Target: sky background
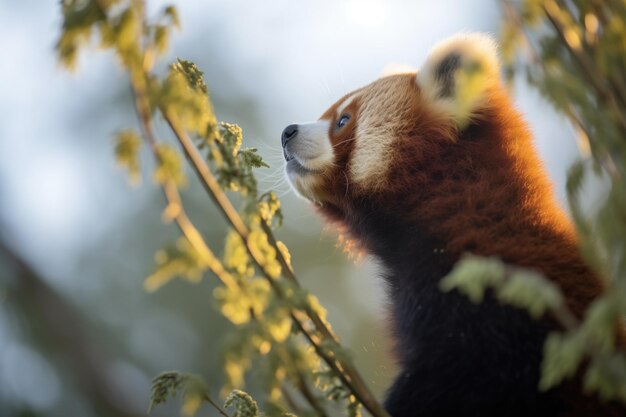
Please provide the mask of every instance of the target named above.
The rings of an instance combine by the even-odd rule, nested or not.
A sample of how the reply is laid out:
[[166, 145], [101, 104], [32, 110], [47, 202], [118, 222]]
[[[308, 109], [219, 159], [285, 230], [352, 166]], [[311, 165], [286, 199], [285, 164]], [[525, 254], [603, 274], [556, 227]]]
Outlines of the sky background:
[[[53, 48], [62, 24], [58, 1], [0, 0], [0, 202], [0, 239], [20, 255], [76, 314], [72, 317], [84, 331], [86, 343], [98, 347], [105, 389], [129, 413], [143, 413], [147, 406], [150, 378], [169, 368], [215, 375], [214, 386], [219, 387], [219, 337], [232, 329], [212, 307], [210, 276], [196, 289], [190, 284], [176, 281], [154, 294], [143, 293], [142, 280], [152, 269], [154, 251], [178, 237], [174, 226], [161, 223], [162, 197], [150, 179], [150, 157], [143, 154], [145, 173], [141, 186], [129, 187], [125, 173], [114, 165], [112, 136], [119, 128], [137, 127], [125, 77], [110, 53], [91, 52], [81, 55], [77, 72], [70, 74], [58, 65]], [[291, 248], [295, 267], [305, 286], [317, 295], [330, 312], [330, 321], [353, 351], [373, 389], [381, 395], [393, 373], [393, 362], [387, 351], [382, 283], [375, 278], [376, 265], [368, 258], [355, 264], [336, 249], [334, 231], [325, 229], [306, 203], [294, 197], [282, 176], [281, 130], [288, 124], [313, 120], [342, 95], [377, 78], [388, 64], [406, 64], [419, 67], [433, 43], [459, 31], [486, 31], [498, 36], [501, 15], [495, 0], [460, 1], [306, 0], [301, 1], [186, 0], [176, 2], [184, 29], [175, 33], [166, 63], [178, 56], [196, 62], [204, 73], [219, 119], [242, 125], [245, 145], [256, 146], [272, 167], [259, 174], [262, 189], [275, 189], [282, 198], [286, 222], [277, 235]], [[36, 317], [27, 311], [36, 300], [27, 296], [19, 304], [6, 295], [21, 285], [0, 260], [0, 416], [16, 415], [27, 409], [35, 415], [101, 415], [61, 354], [37, 338]], [[520, 76], [511, 92], [536, 136], [536, 144], [563, 202], [565, 171], [577, 156], [572, 129]], [[186, 203], [215, 247], [221, 247], [224, 229], [200, 188], [192, 184], [185, 195]], [[155, 14], [167, 3], [148, 0], [150, 13]]]

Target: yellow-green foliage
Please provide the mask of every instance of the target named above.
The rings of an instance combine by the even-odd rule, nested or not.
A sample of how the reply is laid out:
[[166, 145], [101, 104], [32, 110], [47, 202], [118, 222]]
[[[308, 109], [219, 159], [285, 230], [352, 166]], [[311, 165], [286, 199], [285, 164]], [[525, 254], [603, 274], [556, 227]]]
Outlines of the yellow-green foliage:
[[158, 251], [155, 255], [155, 260], [158, 268], [144, 280], [144, 286], [145, 290], [150, 292], [155, 291], [175, 277], [180, 277], [184, 278], [190, 282], [196, 283], [200, 281], [203, 274], [207, 267], [202, 259], [186, 238], [182, 237], [172, 246]]
[[178, 392], [182, 392], [182, 397], [183, 401], [181, 410], [183, 415], [188, 416], [195, 415], [205, 399], [208, 395], [208, 386], [199, 376], [174, 372], [165, 372], [156, 377], [152, 382], [151, 399], [148, 411], [150, 412], [155, 406], [165, 403], [169, 397], [177, 396]]
[[141, 146], [141, 140], [138, 134], [131, 130], [123, 130], [116, 135], [115, 154], [118, 165], [128, 170], [131, 183], [136, 184], [140, 181], [140, 172], [139, 153]]
[[259, 411], [257, 404], [251, 396], [244, 392], [239, 390], [233, 390], [226, 399], [225, 404], [226, 408], [233, 406], [235, 407], [235, 412], [233, 417], [258, 417]]
[[183, 171], [182, 161], [180, 155], [176, 149], [169, 145], [163, 144], [156, 145], [157, 162], [158, 164], [154, 172], [154, 181], [161, 184], [171, 181], [180, 186], [185, 184], [186, 186], [187, 180]]
[[[464, 259], [442, 283], [443, 290], [458, 289], [479, 303], [488, 287], [502, 301], [525, 309], [536, 318], [549, 312], [563, 324], [564, 332], [550, 334], [545, 345], [540, 388], [546, 390], [573, 376], [580, 367], [584, 367], [584, 387], [591, 392], [597, 392], [602, 398], [626, 401], [626, 356], [616, 348], [616, 322], [622, 321], [626, 311], [626, 144], [626, 26], [626, 4], [622, 2], [527, 0], [514, 4], [506, 0], [501, 2], [507, 18], [503, 28], [503, 54], [509, 63], [507, 73], [511, 75], [523, 71], [534, 86], [571, 120], [579, 135], [579, 144], [584, 160], [574, 164], [568, 175], [567, 190], [571, 213], [579, 232], [581, 253], [598, 274], [606, 278], [608, 285], [606, 294], [590, 306], [583, 320], [579, 322], [568, 312], [558, 289], [536, 273], [507, 266], [496, 260], [471, 257]], [[596, 213], [590, 215], [581, 209], [581, 191], [585, 178], [595, 175], [602, 176], [609, 191]]]
[[[389, 417], [363, 384], [348, 355], [338, 343], [326, 319], [326, 312], [317, 299], [300, 288], [291, 269], [290, 254], [285, 245], [273, 237], [271, 229], [282, 222], [281, 204], [273, 192], [259, 193], [253, 170], [268, 166], [254, 148], [243, 148], [243, 131], [238, 125], [217, 121], [201, 71], [191, 62], [180, 59], [168, 66], [164, 75], [153, 72], [155, 61], [166, 52], [172, 30], [181, 26], [174, 6], [167, 6], [153, 20], [146, 19], [143, 0], [68, 0], [62, 2], [64, 18], [63, 29], [57, 44], [58, 59], [68, 68], [75, 68], [81, 49], [86, 49], [94, 39], [101, 48], [112, 50], [127, 73], [143, 135], [125, 129], [116, 135], [115, 153], [118, 164], [128, 170], [131, 180], [138, 181], [140, 173], [139, 152], [150, 151], [155, 161], [153, 179], [163, 189], [167, 202], [163, 220], [175, 222], [183, 234], [176, 243], [156, 252], [156, 268], [144, 281], [146, 291], [155, 291], [177, 277], [195, 283], [201, 281], [209, 271], [223, 283], [214, 290], [214, 303], [218, 312], [231, 321], [237, 329], [223, 343], [223, 361], [224, 373], [222, 393], [226, 398], [225, 408], [234, 407], [233, 417], [257, 417], [260, 413], [256, 401], [240, 389], [245, 386], [252, 366], [265, 394], [263, 403], [266, 415], [324, 414], [325, 401], [340, 402], [351, 416], [359, 416], [361, 403], [357, 398], [369, 398], [367, 405], [375, 417]], [[226, 237], [222, 258], [208, 247], [202, 235], [186, 215], [179, 189], [188, 182], [180, 149], [155, 136], [153, 122], [157, 115], [166, 121], [216, 204], [225, 214], [232, 228]], [[225, 416], [226, 412], [210, 398], [205, 382], [198, 377], [168, 371], [153, 380], [151, 409], [179, 391], [183, 392], [182, 414], [192, 415], [206, 402]], [[296, 407], [282, 396], [285, 391], [300, 391], [307, 407]], [[232, 208], [229, 198], [233, 196], [241, 203], [239, 211]], [[191, 156], [196, 152], [200, 155], [201, 162]], [[141, 147], [142, 138], [148, 146]]]
[[[62, 0], [63, 26], [56, 47], [61, 64], [76, 69], [81, 49], [94, 45], [113, 51], [123, 69], [127, 71], [146, 146], [142, 147], [139, 134], [124, 129], [116, 135], [115, 152], [118, 164], [128, 170], [132, 181], [140, 177], [139, 151], [150, 150], [156, 163], [152, 177], [164, 190], [169, 202], [163, 217], [176, 221], [184, 235], [176, 244], [157, 252], [155, 271], [144, 281], [147, 290], [155, 290], [177, 276], [196, 283], [209, 271], [224, 283], [214, 293], [216, 309], [237, 327], [224, 345], [224, 393], [244, 387], [253, 366], [265, 394], [263, 405], [268, 415], [283, 415], [287, 412], [323, 414], [326, 401], [340, 401], [349, 415], [358, 416], [362, 402], [375, 417], [388, 417], [360, 381], [348, 355], [334, 338], [323, 309], [315, 297], [300, 288], [294, 278], [287, 248], [273, 237], [269, 228], [281, 222], [280, 202], [272, 192], [260, 194], [253, 170], [267, 166], [254, 148], [243, 148], [243, 131], [236, 125], [217, 121], [201, 71], [190, 61], [176, 60], [163, 75], [153, 72], [155, 61], [167, 51], [172, 30], [181, 26], [174, 6], [168, 6], [152, 19], [146, 18], [143, 0]], [[567, 180], [570, 207], [581, 237], [581, 251], [591, 266], [611, 284], [607, 296], [593, 303], [583, 321], [572, 320], [557, 288], [532, 271], [522, 270], [493, 259], [465, 258], [454, 272], [440, 283], [443, 290], [463, 290], [474, 302], [480, 302], [489, 288], [501, 301], [523, 308], [536, 318], [548, 312], [564, 322], [565, 332], [551, 334], [546, 341], [540, 389], [549, 389], [572, 375], [585, 362], [585, 388], [609, 399], [626, 400], [626, 358], [615, 349], [615, 319], [626, 314], [626, 188], [623, 177], [626, 172], [626, 5], [622, 2], [526, 0], [516, 6], [504, 1], [507, 19], [503, 29], [503, 56], [511, 61], [507, 74], [520, 73], [514, 64], [520, 63], [530, 82], [561, 111], [570, 118], [580, 135], [581, 148], [588, 151], [592, 163], [576, 163]], [[157, 114], [165, 119], [182, 145], [188, 136], [199, 151], [219, 191], [203, 176], [203, 183], [234, 228], [226, 240], [222, 258], [214, 254], [185, 214], [177, 189], [188, 182], [179, 148], [161, 142], [153, 133], [152, 121]], [[168, 372], [154, 380], [151, 405], [158, 405], [178, 390], [184, 390], [183, 413], [191, 415], [206, 401], [215, 406], [200, 379]], [[602, 174], [609, 186], [608, 195], [595, 215], [589, 216], [580, 209], [580, 190], [586, 176]], [[226, 404], [234, 407], [236, 416], [254, 417], [260, 414], [256, 401], [242, 391], [232, 391]], [[308, 404], [304, 409], [293, 409], [282, 395], [285, 390], [301, 391]], [[226, 206], [227, 192], [241, 202], [240, 211], [233, 215]], [[522, 43], [532, 52], [530, 59], [516, 59]]]

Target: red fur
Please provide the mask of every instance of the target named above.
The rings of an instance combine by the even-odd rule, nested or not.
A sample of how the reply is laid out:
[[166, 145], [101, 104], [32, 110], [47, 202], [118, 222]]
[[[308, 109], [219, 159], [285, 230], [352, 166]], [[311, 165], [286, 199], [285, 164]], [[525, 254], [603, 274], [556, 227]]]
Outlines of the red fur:
[[[500, 89], [492, 89], [488, 94], [488, 107], [475, 116], [475, 122], [462, 132], [457, 132], [453, 123], [430, 111], [417, 92], [415, 102], [407, 111], [412, 117], [398, 134], [385, 187], [368, 197], [406, 218], [427, 226], [428, 232], [446, 242], [445, 250], [457, 257], [466, 252], [487, 256], [497, 256], [511, 264], [538, 269], [562, 288], [572, 311], [580, 317], [592, 300], [603, 292], [603, 282], [584, 263], [579, 252], [575, 228], [555, 199], [551, 184], [537, 153], [528, 127], [512, 104], [506, 92]], [[324, 174], [325, 179], [317, 191], [324, 195], [322, 213], [331, 206], [333, 212], [372, 191], [350, 182], [347, 165], [354, 148], [357, 120], [338, 137], [329, 132], [336, 154], [336, 166]], [[413, 74], [399, 75], [410, 88], [416, 88]], [[342, 98], [321, 117], [331, 119]], [[358, 113], [359, 100], [355, 99], [347, 110]]]
[[[322, 174], [323, 180], [314, 190], [323, 203], [320, 212], [362, 243], [363, 247], [371, 250], [375, 243], [359, 234], [353, 220], [362, 206], [375, 207], [419, 228], [435, 241], [441, 242], [447, 258], [454, 263], [465, 252], [486, 256], [497, 256], [507, 263], [537, 270], [560, 287], [572, 312], [581, 318], [591, 302], [603, 293], [605, 286], [601, 278], [586, 265], [579, 252], [575, 228], [555, 199], [550, 182], [535, 149], [529, 129], [511, 103], [506, 91], [498, 86], [488, 89], [485, 109], [477, 113], [468, 127], [459, 132], [452, 121], [434, 112], [421, 96], [413, 73], [384, 78], [364, 88], [346, 110], [357, 115], [368, 89], [380, 87], [381, 83], [397, 83], [405, 90], [414, 90], [414, 97], [402, 110], [406, 115], [405, 122], [396, 128], [396, 136], [384, 186], [374, 190], [368, 189], [366, 184], [356, 184], [350, 179], [349, 162], [355, 149], [357, 116], [337, 137], [333, 130], [336, 109], [345, 97], [330, 108], [322, 117], [331, 120], [330, 138], [335, 149], [335, 166]], [[563, 387], [561, 394], [580, 402], [568, 416], [611, 415], [625, 415], [622, 406], [602, 404], [580, 394], [580, 386], [578, 381]]]

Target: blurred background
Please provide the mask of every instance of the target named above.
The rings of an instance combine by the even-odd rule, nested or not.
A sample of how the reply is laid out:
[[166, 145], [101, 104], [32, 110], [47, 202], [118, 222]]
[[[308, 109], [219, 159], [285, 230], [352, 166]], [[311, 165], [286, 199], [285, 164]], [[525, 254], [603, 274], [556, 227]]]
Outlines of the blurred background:
[[[150, 179], [151, 159], [144, 154], [144, 181], [137, 187], [129, 186], [126, 173], [114, 166], [112, 134], [123, 127], [137, 127], [125, 76], [109, 53], [82, 54], [77, 72], [69, 75], [57, 64], [54, 47], [62, 23], [59, 2], [35, 0], [0, 0], [0, 298], [0, 416], [145, 416], [152, 376], [170, 369], [202, 374], [216, 393], [221, 383], [221, 341], [233, 328], [214, 308], [211, 292], [216, 280], [208, 276], [198, 285], [176, 280], [152, 295], [142, 288], [143, 278], [152, 271], [154, 252], [177, 239], [177, 227], [162, 222], [163, 197]], [[329, 319], [375, 392], [381, 397], [394, 372], [386, 330], [384, 289], [371, 259], [349, 260], [336, 245], [336, 233], [325, 228], [306, 203], [294, 197], [283, 178], [279, 137], [284, 125], [315, 119], [343, 94], [377, 78], [388, 64], [420, 65], [433, 43], [456, 32], [476, 30], [499, 34], [501, 16], [496, 0], [405, 1], [363, 0], [242, 1], [185, 0], [176, 2], [184, 29], [175, 34], [168, 62], [178, 56], [196, 62], [204, 72], [219, 119], [242, 125], [245, 145], [257, 147], [272, 168], [258, 171], [262, 190], [275, 189], [282, 199], [286, 224], [277, 233], [292, 251], [294, 266], [304, 286], [318, 296], [329, 311]], [[535, 132], [537, 145], [563, 202], [565, 171], [577, 155], [573, 133], [566, 121], [520, 79], [512, 87], [517, 102]], [[221, 248], [225, 227], [200, 187], [192, 181], [184, 196], [190, 215], [206, 235], [212, 248]], [[153, 412], [155, 416], [178, 415], [176, 401]], [[166, 2], [150, 0], [147, 5], [155, 14]], [[199, 415], [212, 415], [206, 408]]]

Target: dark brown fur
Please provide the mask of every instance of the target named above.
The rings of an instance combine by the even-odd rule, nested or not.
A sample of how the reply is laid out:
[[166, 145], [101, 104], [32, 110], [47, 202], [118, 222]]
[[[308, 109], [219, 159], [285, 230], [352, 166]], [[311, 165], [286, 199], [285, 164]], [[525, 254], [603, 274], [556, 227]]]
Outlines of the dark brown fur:
[[[561, 288], [572, 311], [580, 318], [593, 299], [603, 294], [603, 281], [581, 259], [574, 227], [555, 200], [551, 185], [535, 150], [529, 130], [502, 88], [488, 90], [487, 106], [476, 115], [470, 125], [459, 132], [451, 122], [434, 112], [421, 96], [413, 74], [395, 75], [393, 81], [414, 92], [414, 98], [404, 108], [406, 122], [396, 129], [390, 166], [384, 186], [371, 190], [350, 180], [348, 165], [355, 148], [356, 117], [337, 135], [334, 129], [335, 110], [345, 98], [339, 101], [321, 117], [332, 121], [329, 135], [335, 149], [335, 167], [323, 173], [324, 181], [314, 189], [323, 203], [319, 208], [321, 213], [380, 259], [386, 271], [397, 339], [397, 353], [403, 370], [391, 391], [387, 404], [393, 416], [601, 416], [626, 415], [624, 409], [614, 404], [602, 404], [595, 398], [582, 394], [579, 382], [575, 381], [548, 393], [537, 392], [542, 345], [546, 334], [556, 328], [553, 321], [534, 322], [523, 312], [500, 305], [491, 297], [478, 307], [456, 293], [443, 294], [438, 289], [438, 283], [464, 253], [498, 257], [507, 263], [538, 270]], [[369, 87], [363, 89], [346, 110], [356, 116]], [[384, 79], [373, 84], [391, 82]]]

